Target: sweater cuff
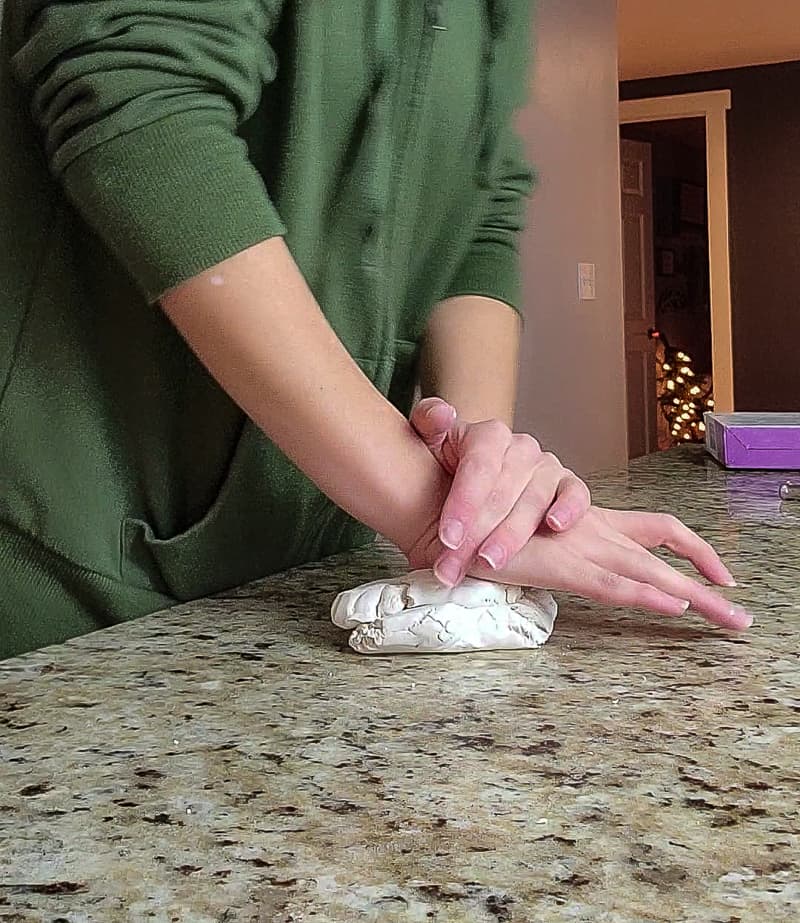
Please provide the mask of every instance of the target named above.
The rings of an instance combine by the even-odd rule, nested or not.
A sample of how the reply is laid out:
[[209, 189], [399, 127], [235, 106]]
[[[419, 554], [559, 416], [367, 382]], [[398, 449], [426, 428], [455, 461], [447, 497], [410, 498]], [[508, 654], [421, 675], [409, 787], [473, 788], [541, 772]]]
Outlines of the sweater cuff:
[[80, 155], [63, 169], [63, 184], [78, 210], [129, 272], [150, 301], [156, 301], [164, 292], [224, 260], [268, 238], [285, 235], [285, 227], [270, 200], [259, 173], [250, 162], [245, 143], [223, 125], [199, 121], [196, 111], [168, 117], [115, 137]]
[[520, 314], [522, 300], [519, 255], [516, 249], [502, 245], [475, 243], [471, 248], [455, 274], [443, 298], [450, 298], [462, 295], [476, 295], [491, 298], [505, 303]]

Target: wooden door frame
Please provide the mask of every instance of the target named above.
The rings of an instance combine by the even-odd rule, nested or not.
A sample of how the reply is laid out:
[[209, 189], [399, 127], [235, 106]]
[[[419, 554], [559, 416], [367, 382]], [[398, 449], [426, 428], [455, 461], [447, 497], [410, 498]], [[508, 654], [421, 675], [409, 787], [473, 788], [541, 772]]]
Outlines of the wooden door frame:
[[724, 413], [734, 411], [733, 364], [729, 229], [727, 136], [727, 112], [731, 107], [731, 90], [713, 91], [621, 101], [619, 105], [619, 123], [625, 124], [701, 117], [705, 119], [708, 210], [710, 305], [713, 386], [716, 411]]

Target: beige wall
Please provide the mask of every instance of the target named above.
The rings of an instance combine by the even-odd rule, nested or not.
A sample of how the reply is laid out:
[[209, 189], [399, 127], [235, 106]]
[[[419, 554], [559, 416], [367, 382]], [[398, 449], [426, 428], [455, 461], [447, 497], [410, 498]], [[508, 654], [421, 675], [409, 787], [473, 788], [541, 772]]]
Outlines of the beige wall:
[[[522, 243], [526, 300], [526, 327], [523, 339], [517, 429], [531, 431], [566, 463], [583, 473], [624, 462], [627, 458], [623, 326], [621, 287], [621, 233], [618, 148], [616, 0], [539, 0], [532, 101], [519, 122], [529, 156], [540, 172], [540, 183], [529, 212], [529, 226]], [[597, 301], [579, 301], [577, 295], [577, 262], [596, 263]]]

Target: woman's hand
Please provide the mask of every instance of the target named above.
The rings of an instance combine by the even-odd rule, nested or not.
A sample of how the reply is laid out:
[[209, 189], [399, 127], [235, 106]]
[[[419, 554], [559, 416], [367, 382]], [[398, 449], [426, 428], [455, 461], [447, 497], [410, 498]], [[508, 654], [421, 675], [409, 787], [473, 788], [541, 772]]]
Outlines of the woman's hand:
[[[742, 608], [731, 603], [712, 589], [679, 572], [647, 549], [662, 547], [691, 562], [702, 575], [717, 585], [731, 586], [735, 584], [729, 572], [711, 546], [674, 517], [661, 514], [617, 511], [591, 507], [587, 514], [567, 532], [557, 533], [544, 529], [531, 538], [508, 566], [495, 573], [484, 566], [470, 567], [468, 572], [475, 577], [568, 592], [611, 606], [645, 609], [668, 616], [680, 616], [690, 608], [714, 625], [739, 630], [749, 627], [753, 618]], [[414, 567], [431, 567], [441, 551], [438, 541], [429, 533], [409, 555]]]
[[437, 460], [453, 478], [451, 490], [441, 512], [438, 534], [444, 550], [434, 564], [435, 575], [446, 585], [458, 585], [477, 555], [496, 571], [508, 564], [545, 521], [551, 531], [562, 533], [573, 527], [586, 514], [591, 502], [588, 487], [550, 453], [543, 452], [534, 438], [526, 434], [515, 434], [499, 420], [471, 423], [459, 420], [455, 408], [439, 398], [428, 398], [418, 402], [411, 415], [411, 424]]

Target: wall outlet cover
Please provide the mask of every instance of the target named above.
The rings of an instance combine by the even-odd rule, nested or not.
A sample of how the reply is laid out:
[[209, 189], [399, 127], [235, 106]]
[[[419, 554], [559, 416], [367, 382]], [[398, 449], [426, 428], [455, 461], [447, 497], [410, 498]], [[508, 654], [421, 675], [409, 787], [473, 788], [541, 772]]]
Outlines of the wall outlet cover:
[[578, 264], [578, 292], [580, 300], [596, 300], [596, 264], [582, 262]]

